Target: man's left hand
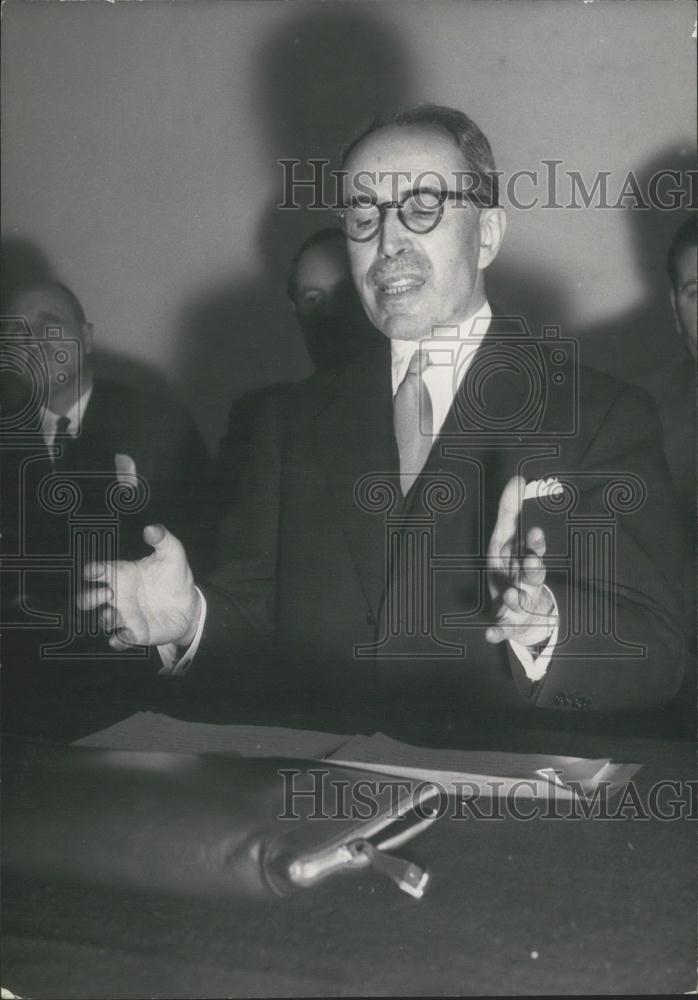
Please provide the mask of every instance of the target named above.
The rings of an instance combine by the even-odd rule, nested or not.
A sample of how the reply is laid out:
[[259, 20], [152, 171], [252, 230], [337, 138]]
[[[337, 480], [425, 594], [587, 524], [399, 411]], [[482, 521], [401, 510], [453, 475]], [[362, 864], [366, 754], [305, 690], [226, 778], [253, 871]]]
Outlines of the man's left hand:
[[507, 484], [500, 499], [497, 521], [488, 548], [488, 580], [490, 592], [496, 611], [496, 624], [488, 627], [485, 634], [488, 642], [496, 644], [509, 639], [529, 647], [541, 645], [549, 638], [557, 624], [554, 601], [545, 583], [546, 572], [543, 560], [546, 549], [545, 535], [541, 528], [533, 527], [528, 531], [525, 541], [525, 553], [519, 555], [516, 550], [517, 527], [522, 508], [526, 483], [522, 477], [514, 476]]

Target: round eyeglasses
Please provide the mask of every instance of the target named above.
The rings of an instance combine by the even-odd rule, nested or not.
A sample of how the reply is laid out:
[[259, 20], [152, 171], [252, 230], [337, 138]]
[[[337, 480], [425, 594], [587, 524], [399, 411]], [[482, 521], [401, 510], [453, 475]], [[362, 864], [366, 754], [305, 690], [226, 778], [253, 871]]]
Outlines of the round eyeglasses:
[[426, 234], [434, 230], [439, 224], [443, 216], [445, 203], [448, 198], [478, 203], [478, 199], [471, 195], [461, 192], [427, 190], [421, 189], [410, 193], [400, 201], [390, 201], [377, 203], [374, 198], [369, 196], [353, 199], [351, 205], [339, 211], [338, 215], [343, 231], [348, 238], [356, 242], [366, 242], [372, 239], [380, 229], [388, 209], [396, 208], [399, 221], [410, 231], [419, 234]]

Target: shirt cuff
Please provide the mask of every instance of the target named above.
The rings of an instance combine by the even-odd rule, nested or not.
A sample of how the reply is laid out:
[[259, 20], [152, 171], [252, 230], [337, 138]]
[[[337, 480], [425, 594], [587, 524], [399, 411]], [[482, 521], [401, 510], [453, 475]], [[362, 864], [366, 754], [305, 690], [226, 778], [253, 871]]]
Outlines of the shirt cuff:
[[163, 665], [158, 672], [159, 675], [180, 676], [186, 674], [198, 650], [203, 633], [207, 614], [207, 604], [203, 591], [196, 587], [201, 603], [199, 620], [195, 634], [189, 646], [185, 649], [174, 643], [158, 646], [157, 649]]
[[[541, 680], [545, 675], [554, 652], [558, 639], [559, 625], [556, 624], [544, 647], [537, 656], [533, 655], [530, 648], [513, 640], [509, 640], [509, 645], [523, 667], [528, 679], [535, 682]], [[556, 623], [560, 621], [557, 603], [551, 590], [546, 585], [545, 588], [553, 603], [552, 613], [555, 617]]]

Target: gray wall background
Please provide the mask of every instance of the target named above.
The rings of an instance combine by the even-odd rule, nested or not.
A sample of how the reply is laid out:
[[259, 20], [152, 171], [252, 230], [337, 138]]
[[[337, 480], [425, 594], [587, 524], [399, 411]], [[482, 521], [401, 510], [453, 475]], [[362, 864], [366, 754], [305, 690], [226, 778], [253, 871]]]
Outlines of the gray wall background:
[[[221, 2], [57, 2], [6, 0], [2, 10], [2, 178], [4, 283], [32, 270], [51, 269], [79, 295], [100, 339], [100, 367], [133, 383], [166, 380], [189, 405], [211, 445], [219, 438], [231, 398], [260, 384], [305, 376], [310, 369], [285, 298], [287, 264], [300, 238], [329, 220], [317, 212], [278, 212], [282, 177], [277, 158], [331, 155], [338, 143], [376, 110], [427, 99], [464, 108], [488, 134], [501, 170], [539, 170], [542, 159], [556, 158], [591, 182], [599, 170], [611, 171], [610, 190], [616, 193], [629, 170], [646, 179], [655, 169], [695, 166], [695, 3], [678, 0], [619, 0], [615, 2], [484, 0], [403, 3]], [[511, 212], [505, 249], [491, 272], [492, 297], [508, 309], [525, 311], [532, 323], [560, 323], [564, 334], [584, 337], [594, 364], [641, 381], [675, 352], [663, 267], [667, 243], [683, 212], [539, 209]]]

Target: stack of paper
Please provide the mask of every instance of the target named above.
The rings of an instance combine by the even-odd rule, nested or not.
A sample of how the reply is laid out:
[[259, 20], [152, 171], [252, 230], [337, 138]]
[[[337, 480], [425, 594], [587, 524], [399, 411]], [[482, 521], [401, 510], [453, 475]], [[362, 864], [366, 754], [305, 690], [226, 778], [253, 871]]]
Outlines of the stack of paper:
[[513, 790], [524, 797], [549, 798], [554, 793], [558, 799], [569, 798], [580, 793], [590, 795], [602, 782], [607, 783], [608, 794], [620, 790], [642, 765], [611, 762], [608, 758], [592, 759], [551, 755], [497, 752], [430, 749], [402, 743], [380, 733], [355, 737], [329, 754], [332, 762], [375, 771], [436, 782], [448, 791], [451, 787], [456, 794], [463, 794], [463, 785], [476, 787], [480, 794], [504, 795]]
[[184, 721], [150, 711], [138, 713], [109, 727], [74, 742], [79, 746], [129, 750], [189, 753], [220, 753], [254, 757], [271, 757], [275, 756], [323, 758], [348, 741], [348, 735], [273, 727], [209, 724]]
[[432, 749], [402, 743], [380, 733], [369, 736], [356, 736], [274, 727], [223, 725], [187, 722], [151, 712], [142, 712], [106, 729], [77, 741], [79, 746], [129, 750], [189, 753], [218, 753], [257, 757], [285, 757], [321, 760], [378, 773], [438, 783], [446, 792], [461, 795], [468, 791], [495, 797], [513, 792], [524, 797], [565, 799], [581, 794], [588, 797], [603, 783], [608, 796], [618, 792], [639, 769], [641, 765], [615, 762], [607, 758], [593, 759], [538, 754]]

